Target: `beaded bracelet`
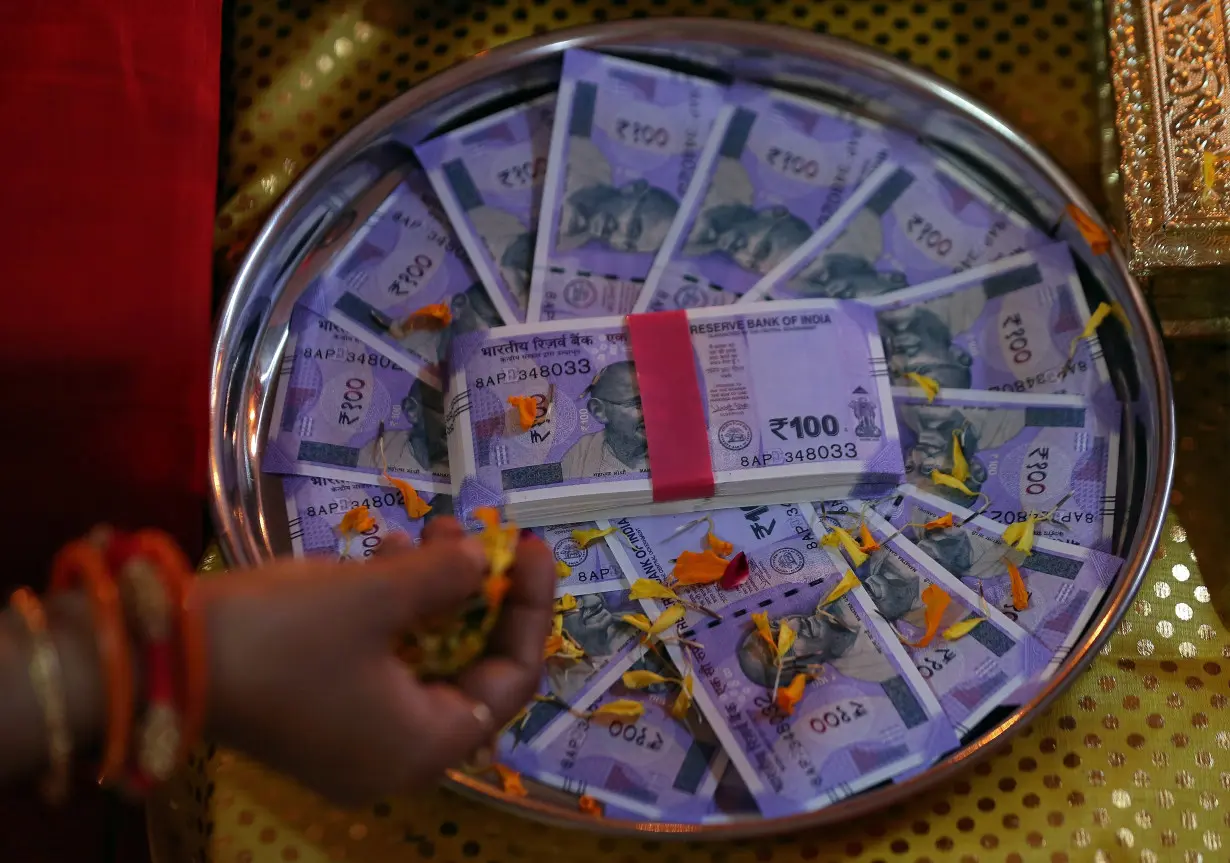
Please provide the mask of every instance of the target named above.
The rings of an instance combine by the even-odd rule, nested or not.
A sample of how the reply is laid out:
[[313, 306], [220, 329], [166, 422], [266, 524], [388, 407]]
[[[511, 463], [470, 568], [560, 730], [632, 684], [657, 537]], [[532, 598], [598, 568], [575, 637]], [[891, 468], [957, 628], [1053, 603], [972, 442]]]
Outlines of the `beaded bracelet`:
[[55, 804], [62, 802], [67, 795], [69, 779], [69, 766], [72, 750], [72, 737], [68, 720], [66, 697], [59, 655], [48, 631], [46, 614], [41, 602], [30, 588], [22, 587], [12, 594], [11, 605], [22, 619], [30, 637], [32, 649], [29, 670], [30, 679], [46, 725], [49, 744], [49, 769], [42, 786], [43, 793], [48, 802]]

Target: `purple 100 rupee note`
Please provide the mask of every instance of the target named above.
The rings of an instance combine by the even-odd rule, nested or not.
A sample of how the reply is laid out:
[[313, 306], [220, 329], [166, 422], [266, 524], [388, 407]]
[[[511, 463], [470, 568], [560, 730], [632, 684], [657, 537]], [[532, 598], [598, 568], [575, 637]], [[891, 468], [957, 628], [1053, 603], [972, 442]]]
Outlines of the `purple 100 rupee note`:
[[535, 236], [556, 98], [552, 93], [510, 108], [418, 145], [415, 151], [459, 239], [487, 290], [500, 316], [506, 323], [525, 322]]
[[[623, 514], [609, 502], [612, 492], [622, 495], [623, 509], [636, 508], [642, 515], [671, 510], [652, 505], [646, 439], [636, 367], [629, 350], [625, 320], [609, 319], [512, 326], [460, 339], [454, 357], [449, 448], [462, 513], [481, 505], [506, 505], [509, 516], [522, 522], [545, 501], [560, 515]], [[772, 493], [788, 501], [792, 490], [839, 484], [883, 492], [900, 480], [902, 461], [872, 311], [861, 304], [814, 300], [749, 307], [718, 307], [688, 311], [718, 497]], [[537, 422], [523, 431], [507, 401], [512, 396], [534, 397], [540, 407]], [[682, 502], [675, 510], [714, 507], [711, 501]]]
[[750, 84], [734, 84], [728, 92], [727, 103], [719, 113], [677, 217], [659, 251], [633, 311], [655, 311], [732, 303], [783, 261], [825, 223], [869, 173], [893, 153], [899, 156], [913, 144], [905, 137], [834, 107]]
[[[442, 368], [454, 336], [504, 323], [420, 170], [414, 168], [324, 271], [301, 300], [309, 309], [325, 317], [436, 388], [442, 388]], [[440, 303], [448, 308], [451, 320], [446, 327], [423, 325], [410, 319], [413, 312]]]
[[[424, 498], [432, 508], [423, 518], [411, 519], [406, 512], [404, 495], [396, 488], [355, 483], [311, 477], [284, 477], [283, 484], [292, 547], [296, 556], [366, 558], [375, 552], [390, 534], [400, 533], [417, 542], [425, 524], [438, 515], [452, 515], [452, 497], [447, 494], [428, 495]], [[352, 537], [343, 536], [338, 528], [345, 514], [357, 506], [366, 506], [374, 522], [373, 527]]]
[[[584, 714], [601, 708], [603, 704], [618, 700], [642, 704], [643, 714], [633, 720], [599, 715], [587, 718], [561, 713], [533, 742], [509, 754], [511, 762], [533, 778], [571, 793], [588, 795], [635, 817], [659, 821], [698, 822], [711, 810], [719, 780], [728, 762], [712, 731], [693, 706], [681, 720], [670, 715], [670, 705], [681, 689], [677, 683], [661, 683], [635, 689], [626, 687], [618, 677], [609, 689], [573, 707]], [[679, 671], [653, 651], [640, 646], [617, 664], [618, 673], [647, 671], [671, 680], [681, 680]]]
[[388, 472], [427, 492], [450, 492], [442, 395], [386, 357], [343, 332], [339, 327], [300, 306], [293, 312], [289, 336], [282, 362], [274, 411], [274, 423], [261, 465], [265, 472], [302, 475], [371, 483], [383, 473], [387, 462]]
[[1018, 254], [949, 277], [865, 300], [875, 308], [893, 385], [908, 386], [907, 372], [933, 378], [944, 388], [1036, 393], [1078, 393], [1091, 397], [1109, 391], [1109, 376], [1097, 336], [1080, 338], [1090, 315], [1085, 297], [1066, 244], [1058, 243]]
[[744, 295], [744, 301], [806, 297], [869, 298], [948, 276], [1050, 242], [1045, 235], [934, 156], [926, 160], [890, 161], [879, 167], [813, 236]]
[[542, 202], [541, 228], [537, 237], [527, 318], [531, 321], [625, 314], [630, 311], [691, 179], [698, 158], [724, 94], [724, 87], [710, 81], [649, 65], [575, 49], [565, 54]]
[[569, 576], [556, 580], [556, 596], [570, 594], [576, 596], [626, 589], [627, 585], [619, 565], [612, 557], [605, 542], [594, 542], [584, 547], [577, 542], [573, 535], [574, 530], [594, 529], [594, 522], [586, 522], [533, 528], [534, 533], [539, 536], [551, 550], [555, 560], [564, 563], [570, 570]]
[[[1114, 526], [1119, 454], [1120, 405], [1116, 402], [1095, 404], [1075, 395], [1026, 395], [959, 390], [946, 391], [932, 401], [913, 391], [894, 390], [894, 400], [900, 431], [907, 481], [924, 491], [966, 507], [978, 508], [989, 519], [1008, 525], [1035, 515], [1049, 515], [1034, 526], [1036, 535], [1108, 552]], [[967, 466], [966, 488], [980, 497], [932, 481], [933, 470], [952, 476], [958, 449]]]
[[[1030, 682], [1032, 687], [1050, 678], [1062, 663], [1122, 565], [1122, 560], [1103, 552], [1041, 538], [1034, 539], [1031, 552], [1026, 554], [1010, 547], [1002, 540], [1004, 526], [947, 501], [905, 484], [896, 497], [877, 506], [877, 510], [920, 549], [1041, 642], [1052, 655], [1047, 667]], [[1010, 560], [1018, 569], [1029, 598], [1022, 609], [1014, 602], [1011, 579], [1007, 564]], [[951, 512], [957, 523], [954, 527], [925, 529], [924, 524], [943, 517]], [[1020, 693], [1011, 700], [1018, 703], [1023, 697]]]
[[[953, 728], [888, 625], [878, 617], [868, 595], [858, 586], [832, 603], [822, 604], [827, 594], [841, 579], [838, 568], [831, 566], [808, 584], [781, 584], [723, 610], [723, 620], [709, 622], [684, 635], [702, 646], [687, 648], [697, 675], [696, 699], [766, 817], [815, 810], [902, 773], [929, 764], [959, 744]], [[759, 634], [751, 614], [765, 612], [775, 633], [782, 622], [794, 628], [797, 638], [780, 661]], [[774, 684], [786, 685], [798, 674], [811, 674], [800, 700], [788, 715], [774, 703]]]
[[[854, 533], [859, 522], [865, 523], [879, 547], [869, 552], [867, 559], [854, 570], [882, 618], [897, 630], [916, 669], [934, 693], [959, 736], [969, 733], [991, 710], [1003, 703], [1035, 673], [1043, 671], [1051, 653], [1003, 613], [983, 602], [977, 594], [920, 550], [873, 511], [860, 511], [862, 501], [835, 501], [816, 504], [824, 514], [817, 531], [827, 533], [826, 518]], [[951, 599], [939, 623], [939, 629], [928, 644], [916, 647], [927, 631], [922, 591], [934, 584]], [[952, 625], [971, 620], [982, 621], [952, 640], [944, 635]]]

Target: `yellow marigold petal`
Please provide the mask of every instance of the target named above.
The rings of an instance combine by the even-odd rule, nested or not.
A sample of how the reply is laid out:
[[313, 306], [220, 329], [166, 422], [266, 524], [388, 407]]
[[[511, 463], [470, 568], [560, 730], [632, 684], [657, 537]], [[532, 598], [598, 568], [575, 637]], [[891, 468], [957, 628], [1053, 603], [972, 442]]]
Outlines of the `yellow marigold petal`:
[[678, 601], [679, 597], [674, 591], [662, 584], [652, 579], [639, 578], [633, 583], [628, 593], [628, 598], [633, 600], [656, 599]]
[[417, 329], [441, 329], [449, 325], [452, 321], [452, 313], [447, 303], [437, 303], [423, 306], [415, 310], [403, 321], [401, 328], [407, 331]]
[[554, 565], [554, 567], [557, 577], [561, 580], [566, 579], [572, 575], [572, 569], [564, 561], [557, 560]]
[[621, 620], [626, 623], [643, 632], [649, 634], [652, 628], [652, 625], [647, 616], [639, 613], [625, 614], [621, 615]]
[[875, 539], [865, 522], [860, 525], [860, 549], [865, 553], [869, 554], [879, 549], [881, 545]]
[[565, 594], [555, 600], [554, 609], [555, 613], [562, 613], [575, 610], [578, 606], [577, 599], [571, 594]]
[[1091, 217], [1075, 204], [1068, 204], [1066, 208], [1067, 213], [1095, 255], [1106, 254], [1110, 249], [1110, 239], [1104, 229], [1094, 221]]
[[724, 573], [729, 562], [715, 554], [710, 548], [699, 553], [686, 550], [681, 552], [672, 571], [672, 576], [676, 584], [683, 586], [712, 583], [720, 580]]
[[557, 655], [566, 659], [577, 660], [582, 658], [586, 655], [582, 647], [569, 636], [564, 634], [563, 644]]
[[652, 637], [659, 635], [672, 628], [684, 618], [685, 614], [685, 608], [681, 605], [672, 605], [663, 611], [655, 621], [649, 630], [648, 635]]
[[1018, 566], [1010, 560], [1004, 559], [1009, 574], [1014, 608], [1018, 611], [1028, 610], [1029, 605], [1029, 594]]
[[954, 527], [954, 517], [953, 513], [949, 512], [938, 518], [933, 519], [923, 524], [923, 529], [927, 531]]
[[951, 597], [941, 588], [934, 584], [930, 584], [922, 590], [921, 597], [924, 607], [925, 632], [923, 636], [915, 642], [909, 642], [909, 646], [919, 648], [928, 646], [934, 639], [938, 631], [944, 613], [951, 601]]
[[956, 640], [966, 635], [982, 622], [986, 618], [975, 616], [959, 622], [955, 623], [944, 630], [941, 634], [944, 639], [951, 641]]
[[1006, 528], [1003, 533], [1003, 540], [1012, 547], [1026, 554], [1031, 553], [1035, 535], [1035, 526], [1037, 519], [1036, 515], [1030, 514], [1025, 520], [1016, 522]]
[[339, 531], [344, 535], [357, 534], [365, 532], [375, 526], [375, 521], [366, 505], [357, 505], [345, 513], [339, 526]]
[[807, 674], [796, 674], [788, 686], [779, 688], [776, 694], [775, 701], [778, 708], [786, 715], [793, 715], [794, 707], [802, 700], [807, 680]]
[[522, 431], [528, 431], [535, 423], [537, 416], [537, 400], [532, 396], [526, 396], [514, 395], [507, 398], [508, 403], [516, 410], [518, 421]]
[[1073, 338], [1070, 344], [1069, 355], [1068, 359], [1071, 360], [1075, 353], [1080, 342], [1093, 337], [1097, 329], [1113, 311], [1112, 305], [1103, 301], [1096, 308], [1085, 325], [1080, 334]]
[[637, 690], [646, 688], [653, 685], [668, 683], [672, 682], [672, 680], [654, 672], [643, 670], [633, 670], [624, 673], [621, 678], [623, 685], [627, 688]]
[[590, 718], [607, 717], [622, 719], [638, 719], [644, 714], [645, 708], [642, 703], [629, 699], [618, 699], [602, 705], [590, 713]]
[[734, 549], [733, 543], [731, 543], [718, 537], [711, 528], [706, 534], [705, 541], [707, 547], [720, 557], [727, 558], [733, 553]]
[[512, 583], [510, 578], [502, 573], [493, 572], [484, 580], [482, 590], [484, 598], [489, 608], [500, 606]]
[[830, 535], [835, 535], [839, 543], [851, 560], [854, 567], [858, 567], [868, 559], [868, 555], [862, 550], [859, 544], [848, 531], [839, 526], [835, 526], [830, 529]]
[[969, 489], [964, 482], [951, 475], [947, 474], [936, 469], [931, 472], [930, 479], [934, 484], [948, 487], [956, 489], [971, 497], [977, 497], [977, 494]]
[[552, 635], [558, 635], [562, 636], [563, 628], [563, 616], [562, 612], [557, 612], [553, 614]]
[[953, 465], [952, 476], [959, 481], [964, 483], [970, 478], [971, 474], [968, 466], [968, 462], [963, 452], [960, 441], [960, 432], [955, 429], [952, 433]]
[[382, 476], [403, 495], [403, 505], [407, 516], [411, 519], [417, 519], [421, 518], [431, 511], [431, 507], [407, 481], [390, 475], [386, 472]]
[[928, 402], [933, 402], [938, 395], [940, 390], [940, 383], [935, 379], [916, 372], [906, 372], [905, 377], [913, 383], [923, 390]]
[[795, 642], [796, 638], [796, 633], [784, 618], [779, 624], [779, 628], [777, 642], [775, 649], [779, 660], [783, 659]]
[[852, 569], [848, 569], [844, 574], [841, 580], [834, 587], [821, 603], [822, 606], [827, 605], [839, 599], [851, 590], [859, 585], [860, 582]]
[[596, 817], [602, 817], [603, 811], [600, 803], [593, 797], [586, 795], [581, 795], [578, 799], [578, 808], [581, 813]]
[[571, 535], [573, 540], [582, 548], [587, 548], [595, 542], [615, 532], [616, 527], [610, 527], [605, 529], [574, 529]]
[[503, 791], [511, 796], [526, 797], [528, 793], [524, 786], [520, 773], [500, 763], [495, 763], [493, 767], [499, 777]]
[[684, 719], [693, 701], [693, 678], [689, 672], [682, 680], [680, 690], [670, 707], [669, 712], [672, 717], [678, 720]]
[[752, 614], [752, 619], [760, 636], [769, 646], [772, 650], [776, 651], [776, 642], [772, 634], [770, 623], [766, 612], [758, 612]]

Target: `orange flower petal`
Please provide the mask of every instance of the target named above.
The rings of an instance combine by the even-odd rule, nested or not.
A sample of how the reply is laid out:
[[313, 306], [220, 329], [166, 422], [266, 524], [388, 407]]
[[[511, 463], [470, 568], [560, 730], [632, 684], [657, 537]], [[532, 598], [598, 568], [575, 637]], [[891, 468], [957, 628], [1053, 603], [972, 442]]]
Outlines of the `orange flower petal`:
[[544, 646], [544, 658], [549, 658], [559, 653], [563, 648], [564, 643], [563, 636], [559, 634], [552, 634], [546, 640]]
[[519, 423], [522, 431], [528, 431], [535, 423], [537, 416], [537, 400], [532, 396], [524, 396], [514, 395], [507, 398], [508, 403], [516, 410]]
[[677, 585], [683, 586], [712, 583], [720, 580], [725, 572], [728, 562], [709, 549], [699, 553], [686, 550], [681, 552], [671, 573]]
[[528, 793], [524, 786], [520, 773], [500, 763], [495, 763], [493, 767], [500, 779], [502, 788], [505, 794], [518, 797], [527, 797]]
[[777, 707], [786, 715], [793, 715], [794, 708], [802, 699], [808, 676], [800, 673], [795, 675], [790, 684], [777, 690], [775, 701]]
[[928, 646], [934, 639], [938, 631], [945, 610], [951, 602], [951, 597], [941, 588], [934, 584], [930, 584], [922, 591], [921, 596], [925, 611], [925, 633], [917, 642], [908, 642], [909, 646], [919, 648]]
[[403, 322], [401, 326], [403, 330], [426, 329], [441, 329], [449, 325], [452, 321], [452, 314], [448, 305], [444, 303], [437, 303], [424, 306], [412, 312]]
[[496, 607], [500, 606], [511, 585], [511, 580], [506, 575], [493, 573], [484, 580], [482, 591], [488, 607]]
[[1010, 560], [1005, 559], [1005, 563], [1009, 574], [1014, 608], [1018, 611], [1028, 610], [1029, 605], [1029, 594], [1018, 566]]
[[492, 507], [485, 506], [476, 508], [473, 513], [474, 518], [484, 525], [488, 529], [498, 529], [501, 522], [501, 517], [499, 511]]
[[431, 507], [407, 481], [392, 476], [384, 472], [383, 477], [403, 494], [403, 505], [408, 517], [412, 519], [417, 519], [421, 518], [431, 511]]
[[865, 522], [860, 525], [859, 531], [860, 535], [860, 550], [868, 554], [879, 549], [880, 545], [875, 539]]
[[583, 795], [578, 798], [578, 808], [581, 813], [597, 817], [602, 817], [603, 812], [601, 804], [591, 796]]
[[1082, 236], [1089, 245], [1094, 255], [1102, 255], [1110, 252], [1110, 238], [1104, 229], [1090, 216], [1075, 204], [1067, 204], [1066, 212], [1078, 229]]
[[732, 554], [734, 549], [733, 544], [716, 536], [712, 529], [706, 533], [705, 540], [707, 547], [720, 557], [727, 558]]
[[929, 521], [923, 524], [923, 529], [928, 531], [954, 527], [954, 518], [953, 513], [949, 512], [938, 518]]
[[346, 512], [339, 526], [339, 531], [344, 535], [363, 533], [375, 526], [375, 521], [366, 505], [358, 505]]

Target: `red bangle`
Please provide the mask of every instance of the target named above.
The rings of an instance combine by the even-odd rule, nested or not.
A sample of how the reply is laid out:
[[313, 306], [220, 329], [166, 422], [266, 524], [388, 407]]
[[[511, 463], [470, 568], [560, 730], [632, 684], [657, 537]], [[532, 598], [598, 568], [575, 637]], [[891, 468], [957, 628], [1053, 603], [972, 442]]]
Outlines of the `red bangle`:
[[98, 780], [101, 785], [116, 781], [125, 766], [133, 713], [134, 685], [129, 641], [125, 629], [118, 591], [109, 571], [103, 552], [96, 543], [86, 540], [78, 540], [68, 544], [56, 556], [53, 562], [50, 583], [51, 593], [58, 593], [82, 587], [90, 599], [98, 649], [107, 693], [107, 722], [102, 760]]

